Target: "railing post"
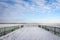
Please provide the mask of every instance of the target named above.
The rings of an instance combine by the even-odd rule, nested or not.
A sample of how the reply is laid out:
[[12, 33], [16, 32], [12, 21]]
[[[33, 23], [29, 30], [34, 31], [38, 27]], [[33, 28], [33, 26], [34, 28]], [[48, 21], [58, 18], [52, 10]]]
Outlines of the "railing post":
[[54, 27], [54, 34], [56, 34], [56, 27]]
[[25, 26], [21, 25], [21, 28]]
[[38, 27], [41, 27], [41, 25], [38, 25]]

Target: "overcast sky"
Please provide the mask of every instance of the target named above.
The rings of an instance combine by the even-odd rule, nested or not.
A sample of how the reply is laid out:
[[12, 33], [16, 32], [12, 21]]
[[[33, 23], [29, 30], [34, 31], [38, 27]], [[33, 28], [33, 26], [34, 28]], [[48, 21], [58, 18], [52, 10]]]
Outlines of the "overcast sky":
[[60, 0], [0, 0], [0, 23], [20, 23], [24, 22], [22, 23], [31, 22], [29, 23], [33, 22], [31, 23], [37, 23], [35, 22], [40, 23], [60, 23]]

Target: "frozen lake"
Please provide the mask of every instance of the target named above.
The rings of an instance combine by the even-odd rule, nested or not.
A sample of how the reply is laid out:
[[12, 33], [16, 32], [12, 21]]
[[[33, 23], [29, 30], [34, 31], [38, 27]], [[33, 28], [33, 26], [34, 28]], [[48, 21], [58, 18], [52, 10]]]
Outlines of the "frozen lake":
[[21, 29], [19, 29], [15, 31], [10, 34], [8, 35], [10, 36], [4, 37], [1, 39], [0, 40], [60, 40], [60, 37], [53, 34], [52, 33], [45, 30], [41, 28], [37, 27], [24, 27]]
[[26, 26], [33, 25], [38, 26], [39, 25], [43, 25], [55, 27], [59, 27], [60, 29], [60, 24], [49, 24], [41, 23], [43, 24], [35, 23], [29, 23], [27, 24], [0, 24], [0, 28], [5, 27], [17, 26], [20, 25], [18, 26], [25, 25], [23, 26], [28, 25]]
[[23, 25], [21, 24], [0, 24], [0, 28], [5, 27], [9, 27], [14, 26]]

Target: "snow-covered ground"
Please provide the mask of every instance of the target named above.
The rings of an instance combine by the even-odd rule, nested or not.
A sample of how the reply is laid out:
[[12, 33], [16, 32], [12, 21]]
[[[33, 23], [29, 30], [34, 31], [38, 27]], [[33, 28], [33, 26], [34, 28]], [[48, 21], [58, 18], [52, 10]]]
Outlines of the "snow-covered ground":
[[60, 28], [60, 22], [59, 24], [57, 23], [53, 24], [55, 23], [29, 23], [25, 24], [0, 24], [0, 28], [3, 27], [8, 27], [20, 25], [20, 26], [23, 25], [25, 26], [26, 24], [27, 26], [31, 25], [35, 26], [42, 25], [44, 26], [45, 24], [47, 26], [58, 27]]
[[8, 27], [20, 25], [24, 25], [22, 24], [0, 24], [0, 28], [4, 27]]
[[1, 37], [0, 40], [60, 40], [60, 37], [57, 36], [41, 28], [37, 27], [24, 27], [21, 29], [19, 29], [9, 34], [9, 36]]
[[42, 23], [39, 25], [44, 25], [53, 27], [57, 27], [60, 28], [60, 23]]

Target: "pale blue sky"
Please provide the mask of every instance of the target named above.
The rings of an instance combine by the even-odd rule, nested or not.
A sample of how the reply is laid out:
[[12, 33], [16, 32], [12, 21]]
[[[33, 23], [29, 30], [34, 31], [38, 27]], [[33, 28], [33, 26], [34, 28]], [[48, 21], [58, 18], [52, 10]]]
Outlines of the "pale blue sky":
[[29, 23], [60, 23], [60, 0], [0, 0], [0, 23], [23, 23], [21, 22], [26, 23], [28, 22]]

